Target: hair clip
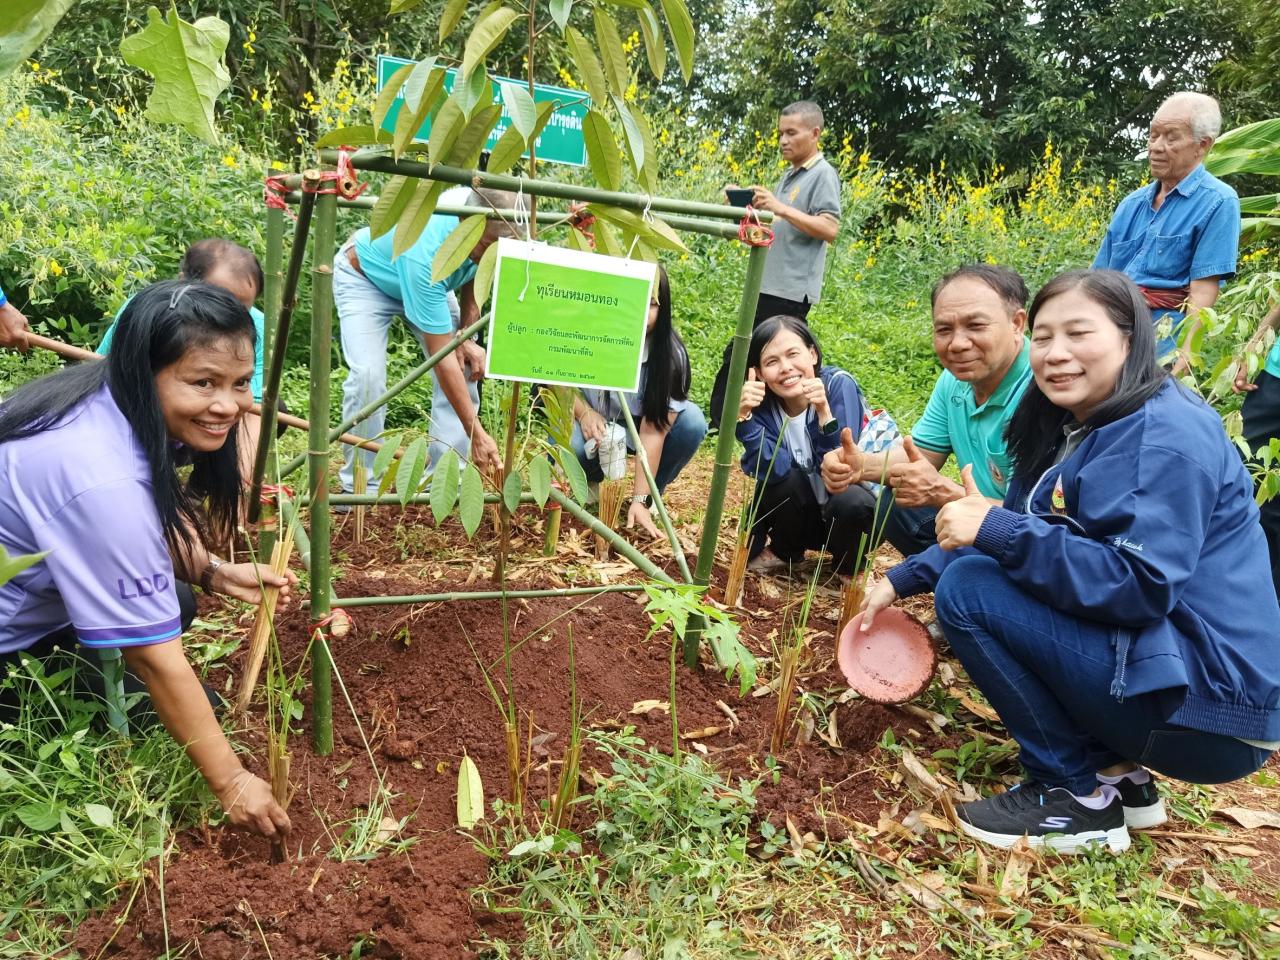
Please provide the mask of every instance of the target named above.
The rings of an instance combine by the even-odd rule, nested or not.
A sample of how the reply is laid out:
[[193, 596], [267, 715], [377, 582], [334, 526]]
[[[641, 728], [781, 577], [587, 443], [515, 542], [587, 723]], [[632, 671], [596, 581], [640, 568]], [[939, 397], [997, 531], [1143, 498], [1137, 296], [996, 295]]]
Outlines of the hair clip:
[[193, 288], [194, 284], [186, 284], [172, 294], [169, 305], [169, 309], [175, 309], [183, 297], [189, 290]]

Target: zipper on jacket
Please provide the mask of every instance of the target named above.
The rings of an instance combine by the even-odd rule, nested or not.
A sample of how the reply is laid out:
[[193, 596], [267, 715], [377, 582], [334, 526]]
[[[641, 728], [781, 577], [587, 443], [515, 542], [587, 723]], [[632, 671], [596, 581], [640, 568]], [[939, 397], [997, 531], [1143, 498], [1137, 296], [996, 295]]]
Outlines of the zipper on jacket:
[[1127, 662], [1133, 639], [1133, 631], [1127, 628], [1116, 627], [1113, 634], [1113, 642], [1116, 652], [1116, 668], [1109, 693], [1119, 701], [1123, 702], [1126, 683]]

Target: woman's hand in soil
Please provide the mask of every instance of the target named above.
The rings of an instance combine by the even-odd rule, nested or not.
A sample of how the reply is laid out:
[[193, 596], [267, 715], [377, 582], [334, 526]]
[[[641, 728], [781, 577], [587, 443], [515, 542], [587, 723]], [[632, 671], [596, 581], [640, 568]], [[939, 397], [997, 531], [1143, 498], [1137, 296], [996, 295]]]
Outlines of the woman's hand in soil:
[[299, 581], [293, 571], [286, 571], [284, 575], [277, 575], [268, 564], [248, 563], [221, 564], [214, 573], [211, 584], [214, 591], [251, 604], [258, 604], [263, 600], [261, 586], [280, 588], [280, 603], [287, 606], [290, 588]]
[[935, 522], [937, 542], [943, 549], [952, 550], [973, 545], [983, 522], [992, 507], [991, 503], [978, 489], [972, 477], [972, 465], [966, 465], [962, 471], [965, 493], [964, 497], [946, 504], [939, 510]]
[[860, 632], [868, 632], [871, 628], [875, 618], [880, 611], [892, 605], [897, 599], [896, 591], [888, 577], [878, 580], [864, 598], [861, 610], [862, 618], [860, 626]]
[[841, 430], [841, 448], [826, 453], [821, 464], [821, 475], [826, 489], [833, 494], [839, 494], [855, 483], [860, 482], [863, 466], [863, 456], [853, 439], [851, 429], [847, 427]]
[[748, 370], [748, 378], [742, 389], [738, 414], [738, 421], [747, 419], [752, 413], [763, 401], [766, 391], [766, 387], [764, 383], [758, 380], [755, 368]]
[[229, 784], [217, 792], [218, 798], [229, 820], [236, 826], [248, 828], [270, 839], [287, 834], [291, 828], [290, 817], [274, 798], [270, 785], [243, 768], [233, 778]]
[[606, 430], [606, 422], [600, 413], [588, 406], [579, 418], [580, 427], [585, 440], [595, 440], [598, 444], [604, 439]]
[[651, 538], [657, 539], [661, 534], [653, 522], [649, 508], [642, 503], [633, 500], [628, 508], [627, 523], [627, 529], [633, 529], [637, 526]]

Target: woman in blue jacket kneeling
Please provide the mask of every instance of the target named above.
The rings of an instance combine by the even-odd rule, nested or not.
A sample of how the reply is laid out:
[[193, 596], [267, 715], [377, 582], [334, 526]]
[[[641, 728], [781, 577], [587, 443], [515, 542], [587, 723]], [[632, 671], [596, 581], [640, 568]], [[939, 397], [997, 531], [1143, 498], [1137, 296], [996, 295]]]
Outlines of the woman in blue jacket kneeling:
[[1155, 827], [1166, 819], [1150, 770], [1194, 783], [1229, 782], [1259, 769], [1280, 742], [1280, 617], [1250, 479], [1215, 412], [1158, 367], [1148, 310], [1137, 288], [1122, 273], [1081, 270], [1059, 276], [1039, 291], [1029, 313], [1033, 378], [1007, 430], [1014, 473], [1003, 507], [993, 507], [976, 491], [939, 511], [936, 546], [898, 566], [867, 597], [865, 621], [897, 598], [933, 589], [939, 622], [958, 657], [1019, 744], [1027, 781], [1013, 790], [958, 808], [961, 829], [984, 841], [1006, 847], [1025, 834], [1032, 844], [1071, 853], [1094, 841], [1124, 850], [1131, 828]]
[[868, 418], [860, 387], [852, 375], [838, 367], [822, 365], [820, 348], [804, 320], [780, 314], [763, 321], [753, 332], [748, 354], [748, 381], [744, 383], [735, 433], [745, 449], [741, 459], [742, 470], [757, 480], [749, 569], [758, 573], [781, 571], [802, 560], [807, 549], [830, 550], [838, 573], [849, 576], [860, 566], [859, 543], [866, 549], [873, 527], [877, 500], [868, 484], [854, 485], [839, 494], [828, 493], [819, 474], [824, 454], [841, 446], [841, 431], [849, 428], [852, 437], [859, 437]]

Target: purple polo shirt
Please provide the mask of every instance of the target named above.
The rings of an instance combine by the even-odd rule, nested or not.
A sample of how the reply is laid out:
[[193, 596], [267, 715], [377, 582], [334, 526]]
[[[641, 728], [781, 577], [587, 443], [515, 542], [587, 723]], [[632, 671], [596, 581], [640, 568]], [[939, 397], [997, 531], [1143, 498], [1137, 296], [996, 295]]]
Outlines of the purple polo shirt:
[[71, 412], [60, 424], [27, 438], [0, 444], [0, 542], [11, 555], [49, 551], [45, 558], [0, 587], [0, 654], [22, 649], [70, 624], [82, 644], [92, 647], [119, 647], [163, 642], [179, 637], [181, 630], [172, 563], [152, 495], [150, 468], [131, 428], [105, 385]]

